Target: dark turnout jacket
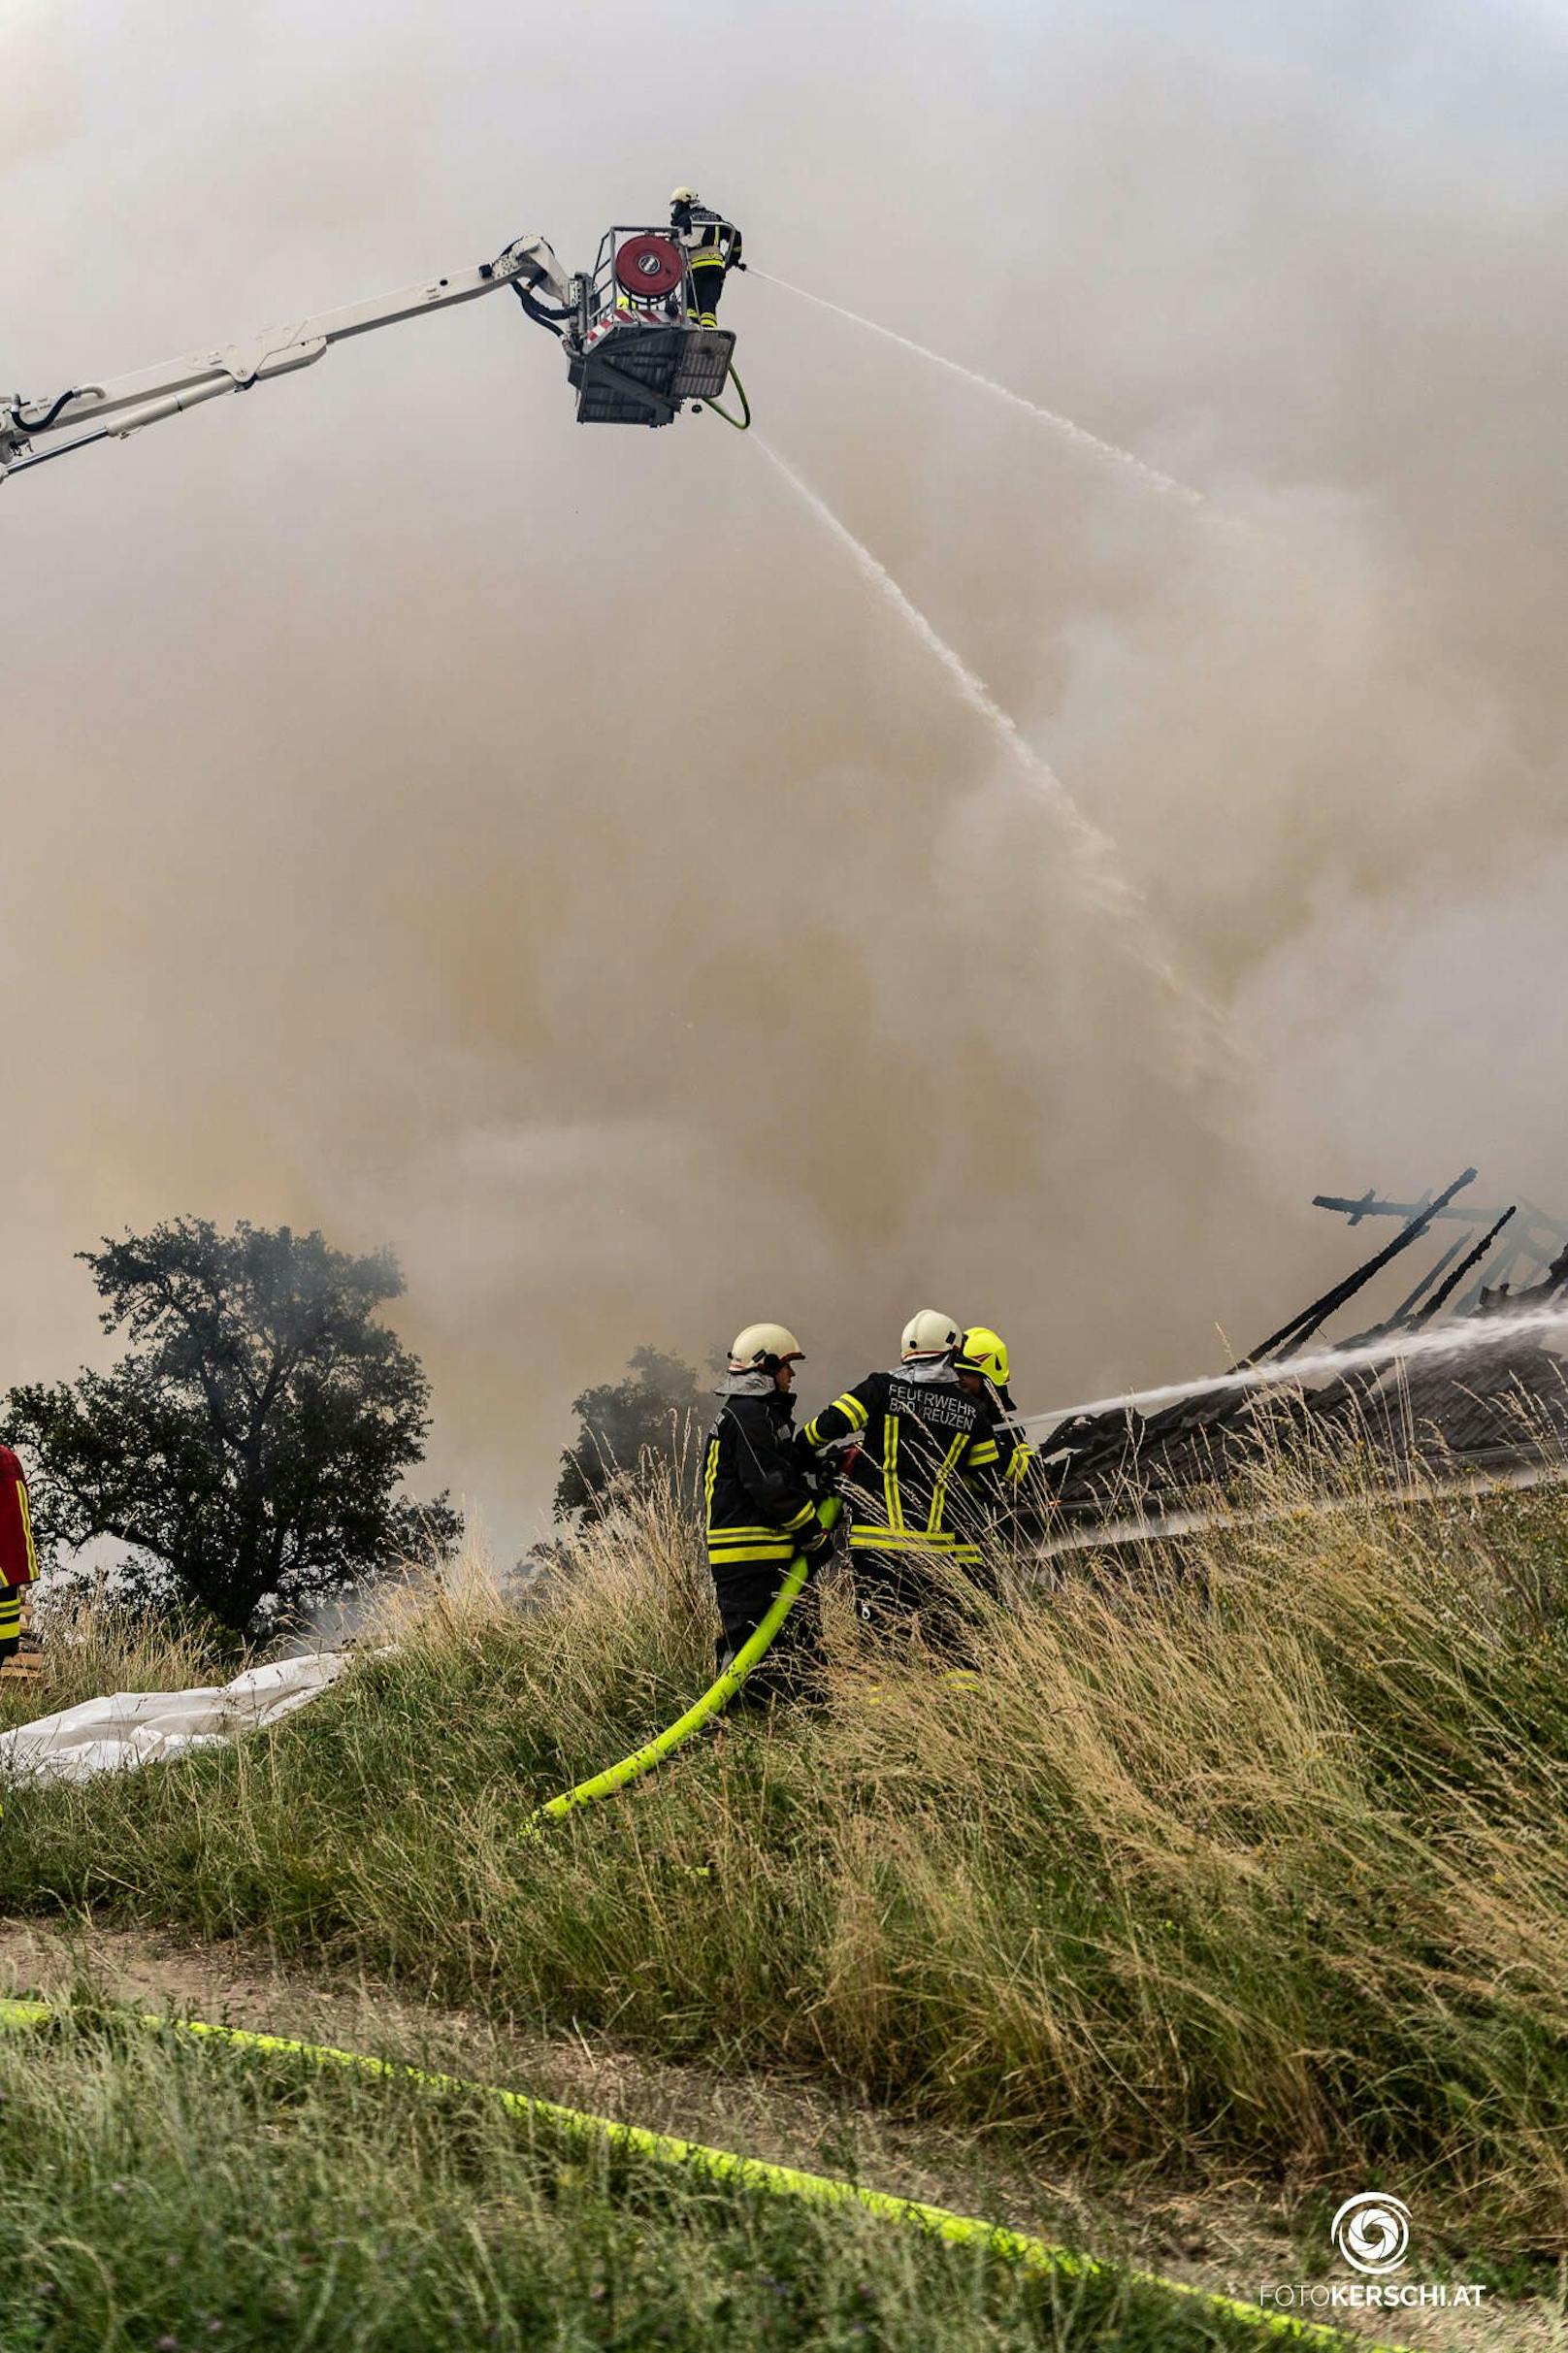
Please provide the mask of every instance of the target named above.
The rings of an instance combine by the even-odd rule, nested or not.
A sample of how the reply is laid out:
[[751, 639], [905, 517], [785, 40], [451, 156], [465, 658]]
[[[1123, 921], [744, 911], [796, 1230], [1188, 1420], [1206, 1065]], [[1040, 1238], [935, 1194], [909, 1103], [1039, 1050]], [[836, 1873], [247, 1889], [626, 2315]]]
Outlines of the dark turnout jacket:
[[729, 1394], [707, 1437], [703, 1473], [706, 1535], [709, 1562], [717, 1584], [727, 1571], [747, 1570], [764, 1563], [787, 1564], [797, 1552], [820, 1549], [822, 1540], [814, 1499], [797, 1454], [793, 1424], [794, 1397], [769, 1386], [764, 1394]]
[[837, 1483], [848, 1513], [850, 1550], [976, 1563], [986, 1503], [997, 1488], [1016, 1442], [998, 1426], [987, 1400], [962, 1390], [949, 1372], [934, 1378], [901, 1367], [870, 1374], [804, 1425], [802, 1444], [813, 1453], [848, 1439], [858, 1444]]
[[708, 266], [715, 264], [731, 267], [740, 264], [743, 248], [741, 233], [737, 226], [708, 206], [698, 204], [672, 206], [670, 219], [673, 232], [694, 265]]

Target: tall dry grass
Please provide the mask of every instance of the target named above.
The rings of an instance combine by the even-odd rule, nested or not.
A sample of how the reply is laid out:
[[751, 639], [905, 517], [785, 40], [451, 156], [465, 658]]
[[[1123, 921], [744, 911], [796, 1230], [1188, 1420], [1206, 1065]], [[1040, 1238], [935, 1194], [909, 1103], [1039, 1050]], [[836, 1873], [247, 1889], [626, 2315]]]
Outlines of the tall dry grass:
[[182, 1689], [228, 1678], [244, 1664], [231, 1643], [195, 1616], [171, 1609], [138, 1609], [101, 1584], [84, 1584], [51, 1595], [47, 1582], [33, 1609], [34, 1627], [42, 1646], [38, 1674], [25, 1678], [0, 1677], [0, 1731], [111, 1692]]
[[470, 2353], [476, 2347], [616, 2353], [780, 2353], [801, 2346], [898, 2353], [1171, 2353], [1255, 2345], [1257, 2331], [1213, 2310], [1113, 2276], [1038, 2276], [855, 2209], [781, 2201], [566, 2138], [476, 2095], [434, 2092], [395, 2075], [369, 2080], [134, 2028], [88, 2005], [45, 2033], [0, 2033], [0, 2337], [39, 2353], [210, 2347], [354, 2347], [357, 2353]]
[[389, 1600], [379, 1632], [397, 1643], [270, 1737], [114, 1783], [21, 1792], [8, 1808], [0, 1900], [18, 1908], [95, 1902], [209, 1931], [263, 1928], [281, 1949], [337, 1957], [528, 2020], [591, 2024], [663, 2052], [797, 2071], [946, 2121], [1016, 2135], [1075, 2165], [1333, 2188], [1379, 2177], [1500, 2251], [1561, 2247], [1568, 2225], [1568, 1695], [1563, 1576], [1568, 1504], [1556, 1489], [1388, 1505], [1370, 1463], [1335, 1461], [1340, 1499], [1325, 1510], [1322, 1465], [1280, 1455], [1249, 1479], [1239, 1517], [1202, 1535], [1069, 1559], [1043, 1588], [1020, 1559], [996, 1564], [998, 1595], [970, 1591], [972, 1670], [957, 1677], [924, 1652], [873, 1652], [828, 1592], [829, 1697], [822, 1709], [727, 1724], [633, 1790], [531, 1841], [522, 1829], [541, 1798], [627, 1750], [684, 1707], [707, 1678], [711, 1625], [691, 1521], [678, 1492], [643, 1490], [573, 1545], [532, 1608], [517, 1612], [478, 1566]]

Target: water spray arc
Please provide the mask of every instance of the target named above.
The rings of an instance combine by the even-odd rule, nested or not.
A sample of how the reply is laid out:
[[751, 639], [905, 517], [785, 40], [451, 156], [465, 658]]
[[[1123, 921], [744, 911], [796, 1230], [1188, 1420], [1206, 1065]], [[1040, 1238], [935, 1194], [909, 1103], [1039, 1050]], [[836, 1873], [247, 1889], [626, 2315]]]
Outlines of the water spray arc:
[[977, 715], [1066, 833], [1091, 902], [1122, 929], [1138, 963], [1157, 980], [1210, 1048], [1225, 1041], [1225, 1018], [1180, 975], [1155, 937], [1154, 916], [1142, 893], [1124, 872], [1114, 841], [1086, 815], [1047, 761], [1031, 746], [984, 683], [916, 605], [882, 564], [762, 434], [753, 433], [755, 444], [819, 522], [851, 558], [864, 580], [883, 599], [941, 667], [963, 702]]
[[1077, 447], [1132, 471], [1152, 487], [1195, 508], [1209, 504], [1205, 494], [1153, 467], [1132, 452], [1104, 440], [1067, 418], [1032, 401], [974, 370], [838, 304], [801, 288], [751, 264], [750, 274], [866, 329], [985, 390], [1062, 435]]
[[1460, 1331], [1450, 1325], [1347, 1348], [1326, 1348], [1265, 1364], [1243, 1367], [1232, 1372], [1119, 1394], [1025, 1418], [1023, 1427], [1045, 1434], [1072, 1420], [1124, 1411], [1159, 1410], [1193, 1398], [1244, 1393], [1264, 1387], [1289, 1387], [1356, 1370], [1433, 1357], [1449, 1358], [1519, 1339], [1568, 1334], [1568, 1304], [1482, 1321]]

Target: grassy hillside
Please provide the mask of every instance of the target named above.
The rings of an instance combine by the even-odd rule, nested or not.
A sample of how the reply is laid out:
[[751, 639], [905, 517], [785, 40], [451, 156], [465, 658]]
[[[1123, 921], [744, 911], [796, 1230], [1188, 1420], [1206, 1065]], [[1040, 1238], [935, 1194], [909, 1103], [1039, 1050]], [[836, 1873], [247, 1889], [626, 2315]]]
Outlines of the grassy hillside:
[[565, 2141], [474, 2096], [436, 2096], [405, 2082], [319, 2075], [293, 2063], [126, 2031], [86, 2012], [49, 2034], [0, 2034], [0, 2307], [5, 2346], [72, 2353], [78, 2348], [352, 2347], [368, 2353], [547, 2345], [707, 2353], [811, 2345], [918, 2353], [936, 2343], [960, 2353], [1051, 2346], [1107, 2353], [1247, 2346], [1257, 2334], [1224, 2317], [1115, 2280], [1034, 2276], [863, 2213], [790, 2206]]
[[518, 1618], [478, 1575], [395, 1604], [379, 1632], [395, 1644], [293, 1720], [239, 1749], [107, 1782], [23, 1791], [7, 1800], [0, 1904], [17, 1912], [86, 1904], [210, 1933], [262, 1928], [281, 1951], [340, 1958], [503, 2016], [597, 2026], [652, 2050], [789, 2071], [1102, 2174], [1140, 2169], [1199, 2183], [1249, 2177], [1328, 2197], [1385, 2180], [1460, 2246], [1525, 2263], [1568, 2236], [1568, 1679], [1562, 1598], [1568, 1506], [1549, 1492], [1391, 1510], [1372, 1499], [1326, 1518], [1294, 1493], [1295, 1515], [1127, 1563], [1084, 1562], [1058, 1590], [982, 1610], [974, 1677], [944, 1680], [928, 1660], [871, 1658], [833, 1610], [831, 1703], [771, 1723], [734, 1720], [645, 1784], [534, 1840], [522, 1834], [537, 1802], [669, 1720], [704, 1682], [710, 1628], [690, 1530], [673, 1499], [649, 1498], [594, 1534], [539, 1611]]

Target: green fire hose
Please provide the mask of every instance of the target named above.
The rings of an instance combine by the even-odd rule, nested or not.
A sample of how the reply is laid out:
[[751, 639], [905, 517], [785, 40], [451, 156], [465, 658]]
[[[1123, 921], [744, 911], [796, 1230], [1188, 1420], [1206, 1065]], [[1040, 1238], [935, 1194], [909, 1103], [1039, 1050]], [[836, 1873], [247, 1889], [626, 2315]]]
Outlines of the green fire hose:
[[[725, 1670], [691, 1708], [645, 1746], [548, 1801], [524, 1825], [525, 1835], [539, 1837], [543, 1821], [562, 1818], [588, 1801], [612, 1794], [671, 1754], [729, 1702], [771, 1645], [805, 1585], [809, 1566], [803, 1557], [796, 1554], [770, 1607]], [[835, 1524], [843, 1509], [839, 1497], [830, 1496], [817, 1506], [819, 1522], [826, 1529]]]
[[729, 380], [733, 382], [740, 401], [742, 413], [738, 418], [713, 399], [705, 399], [702, 404], [735, 430], [747, 431], [751, 424], [751, 411], [743, 384], [732, 362], [728, 371]]

